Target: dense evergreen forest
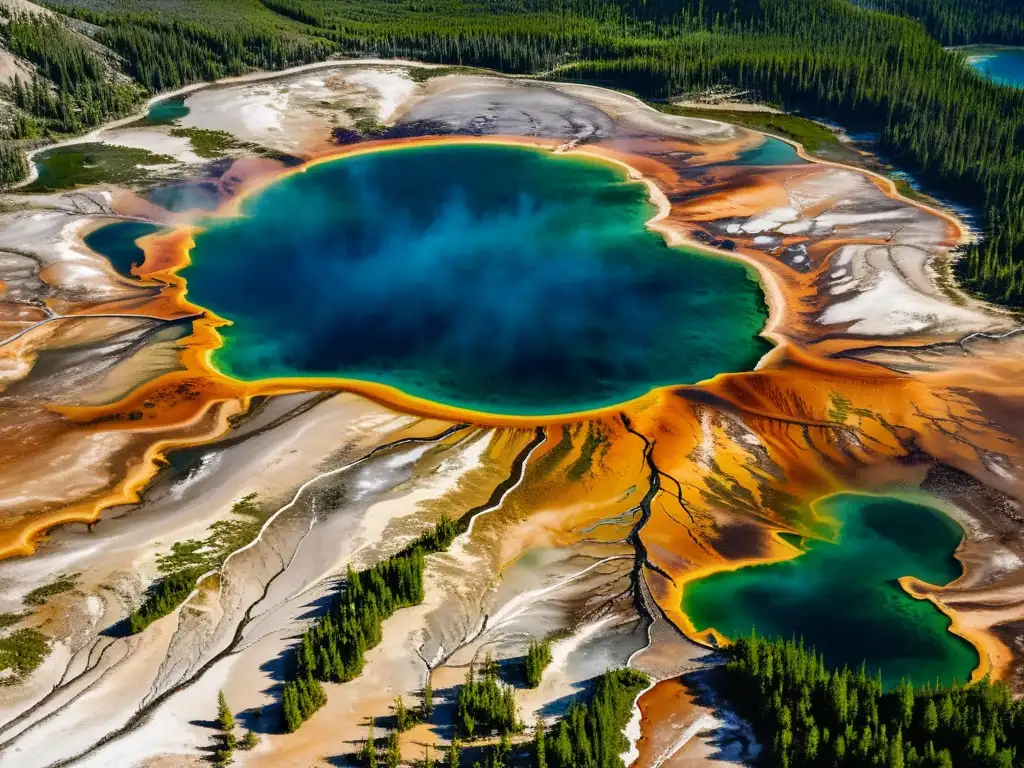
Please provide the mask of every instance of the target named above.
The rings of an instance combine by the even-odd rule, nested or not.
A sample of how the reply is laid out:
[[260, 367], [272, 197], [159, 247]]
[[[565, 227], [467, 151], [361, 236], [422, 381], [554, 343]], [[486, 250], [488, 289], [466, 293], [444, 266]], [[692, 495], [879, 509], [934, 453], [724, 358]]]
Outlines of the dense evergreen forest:
[[875, 765], [896, 768], [1014, 768], [1024, 756], [1024, 702], [1015, 701], [1007, 685], [984, 682], [966, 687], [914, 688], [906, 683], [886, 693], [879, 677], [870, 677], [862, 670], [828, 670], [822, 656], [794, 641], [769, 641], [752, 636], [734, 643], [727, 651], [731, 658], [725, 668], [725, 689], [735, 709], [755, 726], [760, 741], [769, 749], [773, 764], [783, 768], [867, 768]]
[[864, 0], [863, 5], [879, 10], [920, 20], [931, 34], [943, 44], [953, 46], [981, 43], [1024, 45], [1024, 4], [1019, 0]]
[[630, 749], [623, 730], [633, 714], [634, 699], [651, 683], [644, 674], [630, 669], [608, 671], [596, 679], [590, 699], [572, 703], [565, 715], [550, 729], [538, 728], [532, 750], [535, 768], [623, 768], [624, 762], [620, 756]]
[[[1024, 306], [1024, 92], [989, 84], [940, 44], [964, 40], [1015, 41], [1022, 13], [1017, 0], [807, 0], [222, 0], [52, 0], [51, 5], [87, 24], [93, 38], [123, 58], [113, 62], [133, 77], [131, 84], [103, 77], [81, 34], [10, 31], [44, 24], [34, 20], [0, 28], [2, 41], [63, 85], [50, 105], [45, 97], [25, 98], [24, 114], [54, 132], [74, 129], [69, 108], [82, 124], [124, 111], [132, 102], [131, 88], [161, 89], [257, 67], [282, 67], [338, 54], [370, 54], [476, 66], [564, 79], [583, 79], [631, 89], [647, 99], [659, 100], [723, 84], [752, 91], [791, 110], [835, 120], [859, 131], [878, 131], [880, 149], [941, 191], [985, 212], [986, 237], [957, 263], [960, 277], [968, 287], [995, 301]], [[55, 70], [53, 50], [62, 51]]]

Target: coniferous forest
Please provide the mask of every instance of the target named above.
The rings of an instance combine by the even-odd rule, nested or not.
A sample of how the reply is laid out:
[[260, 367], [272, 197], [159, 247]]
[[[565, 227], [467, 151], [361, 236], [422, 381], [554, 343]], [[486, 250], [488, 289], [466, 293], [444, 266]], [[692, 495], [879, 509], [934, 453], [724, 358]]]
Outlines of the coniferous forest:
[[1024, 702], [1014, 700], [1008, 685], [983, 682], [966, 687], [913, 687], [907, 683], [885, 692], [880, 677], [869, 677], [864, 670], [828, 669], [821, 655], [795, 641], [767, 640], [753, 636], [739, 640], [726, 651], [731, 657], [725, 668], [725, 689], [734, 708], [752, 724], [778, 768], [865, 768], [882, 765], [891, 768], [952, 768], [957, 765], [978, 768], [1013, 768], [1024, 755]]
[[[590, 80], [630, 89], [649, 99], [663, 99], [710, 86], [730, 84], [790, 109], [835, 120], [857, 131], [878, 131], [880, 149], [942, 192], [984, 211], [986, 236], [957, 263], [964, 284], [993, 301], [1024, 305], [1024, 93], [985, 82], [941, 44], [968, 42], [1020, 42], [1024, 9], [1014, 0], [706, 0], [438, 0], [426, 3], [409, 0], [238, 0], [189, 2], [58, 0], [52, 6], [88, 25], [91, 37], [118, 56], [106, 61], [89, 46], [86, 36], [49, 21], [21, 17], [0, 29], [2, 44], [34, 63], [55, 91], [33, 82], [18, 85], [12, 98], [21, 109], [8, 138], [75, 132], [137, 107], [142, 94], [259, 68], [281, 68], [338, 54], [404, 57], [567, 79]], [[9, 153], [0, 153], [3, 180], [20, 172]]]
[[293, 732], [327, 701], [321, 682], [343, 682], [354, 679], [362, 673], [365, 652], [382, 642], [382, 622], [399, 609], [421, 603], [424, 597], [423, 573], [426, 554], [447, 549], [459, 531], [459, 524], [443, 515], [434, 528], [420, 537], [406, 549], [366, 570], [358, 572], [349, 567], [342, 589], [337, 593], [327, 614], [316, 620], [302, 636], [290, 660], [282, 697], [282, 725], [286, 731]]
[[[837, 121], [856, 131], [877, 131], [880, 149], [942, 193], [982, 210], [986, 224], [984, 241], [968, 248], [957, 267], [965, 286], [996, 302], [1024, 305], [1024, 93], [988, 83], [941, 45], [968, 42], [1020, 43], [1024, 8], [1015, 0], [539, 0], [243, 0], [179, 2], [172, 0], [54, 0], [51, 6], [87, 25], [90, 37], [115, 55], [105, 58], [94, 50], [85, 33], [73, 32], [54, 22], [22, 17], [0, 28], [0, 42], [38, 67], [39, 77], [58, 86], [52, 90], [34, 81], [19, 84], [10, 95], [19, 108], [7, 139], [74, 132], [136, 108], [144, 94], [258, 68], [281, 68], [334, 55], [399, 56], [557, 78], [589, 80], [629, 89], [656, 101], [723, 83], [751, 91], [790, 110]], [[22, 172], [10, 152], [2, 152], [0, 179], [8, 180]]]

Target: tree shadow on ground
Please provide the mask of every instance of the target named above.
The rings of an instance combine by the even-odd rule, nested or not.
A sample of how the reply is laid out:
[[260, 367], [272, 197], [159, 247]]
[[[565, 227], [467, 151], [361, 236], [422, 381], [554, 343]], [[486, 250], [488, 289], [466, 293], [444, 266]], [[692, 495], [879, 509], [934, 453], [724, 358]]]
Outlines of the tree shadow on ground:
[[709, 759], [738, 764], [748, 764], [757, 758], [761, 750], [751, 725], [740, 717], [720, 693], [724, 689], [725, 669], [719, 664], [682, 675], [680, 681], [697, 706], [705, 708], [716, 722], [713, 726], [700, 730], [693, 734], [693, 738], [700, 738], [716, 749]]

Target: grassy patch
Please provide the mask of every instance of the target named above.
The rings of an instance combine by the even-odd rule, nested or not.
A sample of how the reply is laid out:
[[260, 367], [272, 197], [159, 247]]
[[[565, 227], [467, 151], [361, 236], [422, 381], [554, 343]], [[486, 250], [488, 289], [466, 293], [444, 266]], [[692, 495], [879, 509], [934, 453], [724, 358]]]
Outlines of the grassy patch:
[[838, 423], [845, 423], [850, 413], [852, 402], [846, 397], [837, 391], [830, 393], [830, 408], [828, 412], [828, 417], [830, 421]]
[[77, 580], [80, 574], [76, 573], [72, 574], [63, 574], [57, 577], [53, 582], [39, 587], [29, 592], [25, 597], [23, 601], [26, 605], [37, 606], [42, 606], [52, 597], [73, 590], [77, 584]]
[[205, 573], [220, 568], [230, 554], [252, 542], [257, 536], [268, 516], [256, 503], [256, 494], [250, 494], [233, 505], [230, 518], [212, 523], [205, 539], [192, 539], [175, 543], [169, 553], [159, 556], [157, 560], [158, 569], [163, 575], [150, 589], [142, 605], [128, 617], [129, 627], [132, 633], [141, 632], [153, 622], [169, 614], [185, 600], [195, 587], [197, 579]]
[[375, 110], [368, 107], [349, 107], [344, 110], [353, 121], [355, 130], [363, 136], [371, 136], [381, 134], [386, 130], [386, 126], [378, 122]]
[[899, 178], [894, 178], [893, 181], [897, 191], [902, 196], [920, 203], [930, 205], [935, 205], [935, 200], [929, 196], [920, 192], [912, 186], [907, 179]]
[[828, 417], [830, 421], [838, 423], [846, 423], [851, 415], [861, 418], [875, 418], [870, 410], [862, 408], [854, 408], [851, 400], [838, 392], [830, 392], [830, 408], [828, 412]]
[[38, 178], [31, 184], [24, 188], [24, 192], [53, 192], [102, 183], [129, 184], [145, 181], [151, 177], [150, 171], [143, 166], [177, 163], [173, 157], [153, 153], [143, 149], [131, 148], [95, 143], [86, 143], [46, 150], [34, 158], [40, 172]]
[[49, 640], [36, 629], [21, 629], [0, 638], [0, 679], [5, 684], [13, 683], [38, 668], [49, 652]]
[[953, 267], [950, 257], [946, 255], [942, 255], [933, 260], [932, 265], [935, 272], [935, 284], [946, 297], [955, 304], [959, 306], [965, 306], [967, 302], [963, 295], [958, 289], [953, 273]]
[[232, 134], [224, 131], [193, 128], [174, 128], [169, 131], [171, 136], [182, 138], [188, 138], [195, 154], [205, 159], [216, 159], [224, 157], [232, 150], [243, 148], [245, 145], [237, 140]]
[[270, 159], [274, 159], [289, 165], [294, 165], [301, 161], [292, 155], [253, 143], [241, 141], [230, 133], [225, 131], [191, 128], [174, 128], [169, 131], [171, 136], [188, 138], [195, 154], [204, 159], [220, 159], [235, 151], [242, 151]]
[[7, 629], [15, 625], [31, 614], [29, 611], [0, 613], [0, 630]]
[[709, 119], [738, 125], [799, 142], [809, 154], [817, 154], [827, 151], [842, 151], [846, 149], [835, 133], [823, 125], [812, 120], [792, 114], [776, 114], [765, 112], [755, 112], [732, 110], [701, 109], [665, 104], [651, 104], [664, 113], [683, 116]]

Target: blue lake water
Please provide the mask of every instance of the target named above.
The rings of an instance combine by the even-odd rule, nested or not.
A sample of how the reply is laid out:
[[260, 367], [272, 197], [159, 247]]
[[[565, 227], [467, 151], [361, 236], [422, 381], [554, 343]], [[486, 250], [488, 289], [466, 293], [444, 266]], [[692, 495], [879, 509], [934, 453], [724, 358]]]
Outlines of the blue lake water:
[[1024, 88], [1024, 48], [1009, 48], [988, 47], [964, 49], [969, 64], [978, 71], [997, 83], [1019, 88]]

